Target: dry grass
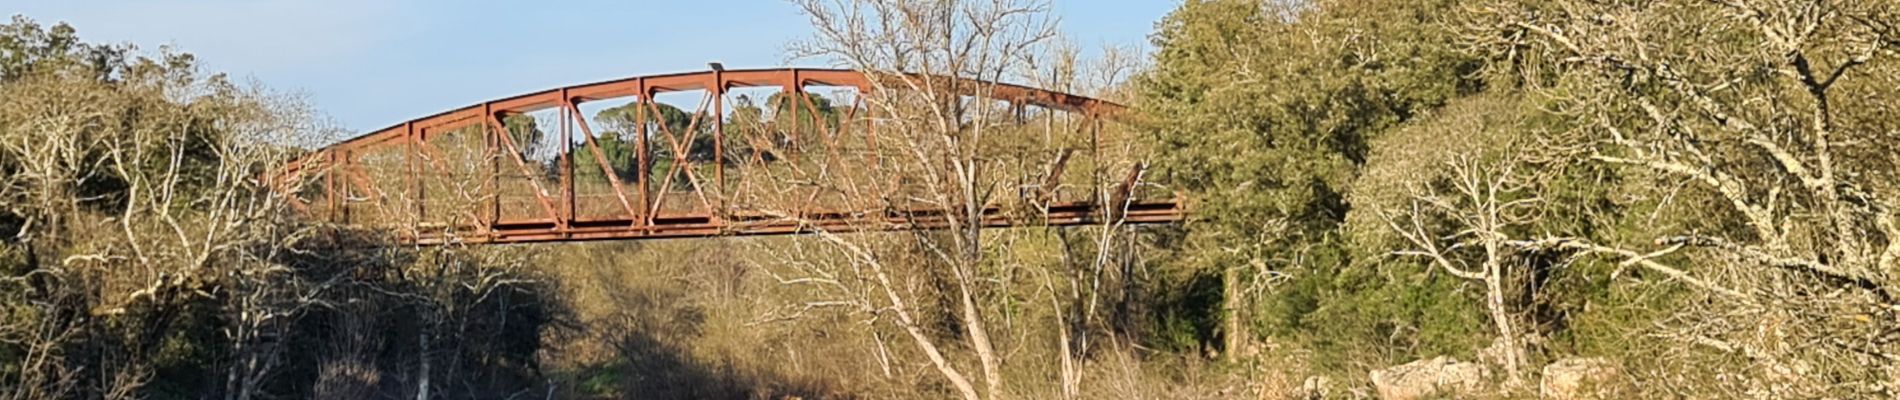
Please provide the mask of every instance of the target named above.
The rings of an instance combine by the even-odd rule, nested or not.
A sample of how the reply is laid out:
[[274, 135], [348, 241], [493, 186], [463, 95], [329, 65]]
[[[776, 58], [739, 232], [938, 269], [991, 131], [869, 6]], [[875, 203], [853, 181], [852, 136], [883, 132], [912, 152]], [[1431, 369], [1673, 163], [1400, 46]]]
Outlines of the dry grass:
[[[551, 247], [540, 264], [556, 280], [571, 311], [565, 328], [543, 338], [542, 366], [553, 371], [564, 397], [603, 398], [932, 398], [952, 395], [947, 386], [911, 344], [881, 324], [867, 324], [864, 316], [815, 311], [791, 318], [781, 311], [805, 298], [805, 291], [785, 287], [760, 268], [772, 261], [747, 259], [757, 246], [781, 246], [794, 238], [744, 238], [602, 243]], [[1204, 361], [1198, 356], [1149, 351], [1123, 345], [1104, 345], [1083, 364], [1079, 398], [1219, 398], [1250, 397], [1260, 389], [1246, 383], [1248, 377]], [[1012, 398], [1061, 398], [1057, 364], [1057, 337], [1046, 315], [1027, 312], [1017, 315], [1007, 343], [1010, 363], [1005, 366]]]

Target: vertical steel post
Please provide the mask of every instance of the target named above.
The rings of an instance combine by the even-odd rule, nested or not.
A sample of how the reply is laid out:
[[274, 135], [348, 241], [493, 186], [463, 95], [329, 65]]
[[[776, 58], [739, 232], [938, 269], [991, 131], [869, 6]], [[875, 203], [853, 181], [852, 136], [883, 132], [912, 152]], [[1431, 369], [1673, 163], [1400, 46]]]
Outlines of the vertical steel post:
[[[335, 183], [338, 185], [341, 203], [341, 223], [348, 224], [351, 220], [350, 206], [349, 202], [350, 196], [350, 185], [340, 182]], [[341, 150], [338, 170], [348, 174], [353, 157], [353, 152], [347, 148]]]
[[[572, 132], [571, 128], [573, 115], [566, 107], [558, 107], [557, 119], [560, 125], [560, 139], [559, 170], [562, 189], [562, 210], [561, 217], [565, 220], [559, 225], [572, 228], [572, 222], [576, 219], [576, 205], [577, 199], [573, 174], [573, 162], [570, 156], [572, 152]], [[570, 100], [568, 88], [561, 88], [560, 93], [562, 105]]]
[[324, 171], [324, 180], [325, 202], [328, 206], [326, 210], [327, 219], [334, 223], [340, 221], [339, 204], [336, 193], [337, 187], [336, 176], [336, 172], [339, 167], [336, 150], [329, 150], [324, 156], [326, 160]]
[[795, 163], [803, 159], [802, 149], [799, 136], [801, 123], [796, 99], [802, 94], [802, 85], [800, 73], [796, 68], [790, 71], [790, 81], [786, 83], [779, 106], [779, 108], [788, 110], [790, 114], [790, 127], [787, 131], [789, 139], [788, 147]]
[[636, 98], [636, 129], [637, 183], [642, 215], [637, 218], [644, 224], [650, 225], [653, 213], [650, 208], [653, 201], [650, 195], [649, 180], [651, 164], [648, 141], [648, 110], [651, 106], [642, 102], [653, 102], [652, 91], [648, 87], [643, 77], [638, 80], [639, 94]]
[[488, 126], [486, 121], [494, 116], [491, 103], [485, 102], [482, 107], [483, 112], [481, 118], [477, 123], [482, 129], [485, 146], [485, 154], [489, 161], [491, 170], [487, 178], [487, 189], [490, 195], [490, 213], [489, 226], [494, 226], [501, 221], [501, 200], [502, 194], [499, 178], [501, 174], [499, 135], [507, 132], [498, 132]]
[[713, 136], [715, 180], [719, 199], [719, 210], [714, 211], [714, 215], [723, 215], [726, 202], [725, 195], [727, 189], [724, 170], [725, 155], [724, 144], [724, 117], [723, 98], [725, 87], [722, 70], [715, 70], [710, 88], [710, 94], [713, 98]]
[[410, 193], [409, 197], [414, 215], [412, 219], [412, 234], [420, 237], [423, 218], [422, 187], [422, 178], [419, 174], [418, 136], [413, 121], [404, 123], [404, 133], [406, 141], [405, 152], [407, 173], [404, 174]]
[[875, 123], [875, 113], [872, 102], [866, 100], [874, 91], [873, 87], [869, 85], [859, 87], [859, 90], [857, 103], [863, 107], [863, 118], [865, 126], [867, 139], [867, 146], [868, 150], [871, 154], [870, 160], [873, 171], [881, 164], [881, 155], [878, 151], [877, 138], [877, 127]]
[[[1107, 167], [1103, 165], [1103, 160], [1101, 152], [1100, 135], [1100, 121], [1093, 117], [1092, 113], [1084, 113], [1085, 123], [1090, 131], [1091, 160], [1092, 168], [1092, 172], [1091, 181], [1094, 187], [1100, 187], [1104, 184], [1103, 176]], [[1092, 196], [1100, 196], [1099, 191], [1091, 190], [1095, 192]], [[1094, 201], [1099, 203], [1107, 199], [1094, 199]]]

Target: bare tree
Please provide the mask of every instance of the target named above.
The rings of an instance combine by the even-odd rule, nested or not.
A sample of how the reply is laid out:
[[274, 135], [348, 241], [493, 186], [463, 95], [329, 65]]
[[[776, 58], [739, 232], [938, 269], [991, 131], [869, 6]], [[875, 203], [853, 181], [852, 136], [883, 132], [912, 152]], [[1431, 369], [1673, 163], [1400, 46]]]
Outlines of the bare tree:
[[[1507, 387], [1515, 388], [1521, 385], [1524, 359], [1523, 334], [1513, 320], [1513, 312], [1506, 303], [1508, 268], [1523, 263], [1517, 255], [1521, 250], [1509, 244], [1513, 228], [1528, 223], [1528, 208], [1539, 202], [1538, 198], [1528, 195], [1521, 178], [1515, 175], [1518, 160], [1488, 161], [1472, 155], [1456, 155], [1446, 166], [1445, 188], [1436, 187], [1433, 182], [1418, 182], [1412, 190], [1408, 209], [1401, 211], [1386, 211], [1385, 222], [1413, 248], [1396, 252], [1400, 255], [1425, 259], [1433, 266], [1459, 278], [1480, 282], [1485, 288], [1484, 303], [1497, 334], [1503, 352], [1501, 360], [1507, 371]], [[1447, 232], [1441, 227], [1447, 224], [1456, 227]]]
[[[1524, 86], [1550, 94], [1557, 114], [1574, 122], [1587, 159], [1657, 183], [1659, 187], [1687, 186], [1687, 195], [1706, 196], [1712, 221], [1677, 232], [1656, 232], [1649, 244], [1562, 237], [1514, 239], [1506, 242], [1526, 249], [1602, 256], [1664, 275], [1707, 294], [1715, 309], [1683, 310], [1665, 335], [1706, 350], [1743, 355], [1752, 363], [1737, 368], [1749, 378], [1714, 383], [1751, 396], [1893, 396], [1896, 372], [1894, 268], [1900, 264], [1900, 224], [1896, 224], [1895, 145], [1888, 96], [1896, 77], [1895, 3], [1860, 1], [1806, 2], [1717, 0], [1616, 4], [1564, 0], [1541, 5], [1493, 4], [1475, 8], [1467, 41], [1513, 66]], [[1864, 324], [1831, 324], [1840, 315], [1863, 315]]]
[[[0, 127], [0, 157], [11, 171], [0, 185], [0, 204], [24, 220], [11, 241], [23, 244], [29, 261], [21, 283], [37, 300], [25, 304], [44, 327], [66, 326], [57, 336], [31, 335], [66, 342], [28, 344], [46, 363], [31, 373], [60, 375], [59, 354], [78, 343], [102, 343], [110, 360], [96, 389], [102, 396], [134, 397], [150, 374], [150, 360], [183, 304], [212, 299], [227, 317], [223, 332], [231, 345], [224, 388], [226, 398], [248, 398], [277, 365], [282, 342], [277, 340], [305, 310], [322, 305], [322, 295], [337, 275], [308, 274], [294, 263], [316, 226], [292, 222], [287, 201], [259, 179], [260, 173], [287, 159], [293, 149], [282, 144], [323, 133], [300, 103], [213, 76], [199, 76], [189, 56], [164, 52], [160, 58], [131, 61], [112, 80], [58, 73], [30, 76], [6, 85]], [[23, 395], [62, 393], [62, 384], [46, 381], [37, 388], [19, 387]], [[112, 323], [87, 322], [93, 317]]]
[[[1016, 165], [1013, 170], [1028, 171], [1019, 187], [1029, 195], [1049, 199], [1077, 193], [1097, 199], [1107, 199], [1107, 216], [1096, 225], [1083, 228], [1049, 227], [1046, 232], [1061, 242], [1063, 272], [1039, 274], [1055, 311], [1059, 344], [1057, 366], [1064, 397], [1078, 396], [1088, 355], [1096, 348], [1099, 339], [1112, 336], [1128, 326], [1104, 326], [1125, 321], [1108, 321], [1103, 312], [1111, 300], [1118, 311], [1127, 311], [1133, 276], [1133, 229], [1117, 216], [1125, 214], [1133, 198], [1122, 194], [1126, 189], [1115, 175], [1145, 167], [1147, 147], [1113, 124], [1089, 129], [1089, 117], [1064, 113], [1049, 113], [1022, 122], [1029, 130], [1017, 134], [1040, 135], [1040, 150], [1057, 152], [1060, 160], [1041, 165]], [[1097, 58], [1085, 57], [1080, 47], [1067, 37], [1055, 36], [1037, 52], [1024, 55], [1019, 79], [1036, 87], [1066, 93], [1083, 93], [1099, 99], [1124, 99], [1127, 80], [1142, 67], [1138, 52], [1127, 48], [1105, 47]], [[1064, 143], [1061, 136], [1075, 136], [1084, 129], [1092, 133], [1087, 142]], [[1063, 179], [1063, 170], [1079, 163], [1089, 169], [1072, 175], [1086, 179]], [[1036, 162], [1050, 162], [1036, 157], [1021, 157]], [[1047, 206], [1046, 201], [1031, 206]], [[1086, 160], [1085, 164], [1070, 160]]]
[[[939, 232], [917, 232], [895, 246], [873, 242], [879, 235], [847, 235], [820, 230], [819, 237], [847, 261], [848, 268], [822, 268], [827, 271], [852, 271], [853, 280], [837, 280], [832, 272], [811, 271], [814, 278], [787, 278], [788, 282], [822, 282], [849, 299], [847, 303], [872, 315], [889, 315], [961, 397], [970, 399], [1006, 397], [1003, 354], [993, 336], [995, 318], [984, 304], [1007, 266], [994, 265], [989, 253], [997, 250], [985, 230], [985, 219], [1014, 191], [1006, 190], [1013, 177], [1003, 171], [1008, 159], [997, 153], [998, 142], [1010, 139], [1011, 107], [994, 103], [995, 83], [1023, 74], [1026, 56], [1034, 54], [1056, 33], [1046, 3], [1035, 1], [834, 1], [793, 0], [812, 19], [816, 37], [792, 46], [794, 56], [821, 59], [868, 74], [873, 87], [860, 95], [878, 135], [878, 147], [891, 153], [874, 161], [878, 171], [852, 177], [841, 171], [827, 175], [827, 186], [857, 210], [934, 209], [946, 211]], [[954, 316], [964, 346], [977, 361], [981, 391], [920, 318], [919, 312], [934, 308], [905, 287], [920, 276], [898, 271], [923, 271], [907, 266], [900, 269], [893, 262], [920, 263], [946, 269], [950, 300], [941, 311]], [[921, 252], [922, 257], [902, 256], [905, 247]], [[780, 210], [784, 215], [797, 216], [796, 210]]]

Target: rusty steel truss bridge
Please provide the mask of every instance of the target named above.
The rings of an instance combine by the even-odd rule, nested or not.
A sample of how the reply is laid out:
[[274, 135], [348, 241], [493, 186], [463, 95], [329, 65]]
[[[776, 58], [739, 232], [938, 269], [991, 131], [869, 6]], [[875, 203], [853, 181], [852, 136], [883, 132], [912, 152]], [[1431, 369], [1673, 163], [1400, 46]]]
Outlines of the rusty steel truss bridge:
[[[1057, 91], [993, 82], [809, 68], [726, 70], [715, 64], [710, 71], [636, 77], [550, 89], [476, 104], [404, 122], [311, 151], [266, 177], [300, 213], [343, 226], [393, 230], [405, 244], [512, 243], [812, 233], [817, 230], [848, 231], [936, 229], [963, 222], [991, 227], [1167, 223], [1184, 219], [1181, 196], [1149, 178], [1138, 136], [1121, 124], [1122, 105]], [[929, 172], [916, 166], [934, 163], [929, 140], [907, 138], [868, 104], [874, 90], [915, 90], [934, 85], [968, 107], [992, 107], [1005, 127], [974, 152], [996, 166], [996, 199], [975, 207], [958, 207], [917, 193], [930, 185]]]

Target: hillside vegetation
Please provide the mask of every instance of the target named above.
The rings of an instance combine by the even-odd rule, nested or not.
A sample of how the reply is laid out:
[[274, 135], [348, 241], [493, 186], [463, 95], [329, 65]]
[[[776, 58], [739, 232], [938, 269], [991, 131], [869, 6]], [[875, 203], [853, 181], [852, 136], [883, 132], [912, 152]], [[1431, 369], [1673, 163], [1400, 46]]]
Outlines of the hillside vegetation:
[[[1121, 101], [1132, 110], [1098, 135], [1087, 167], [1099, 176], [1150, 165], [1144, 180], [1187, 198], [1191, 218], [1177, 225], [984, 228], [982, 207], [1014, 201], [1022, 171], [1038, 169], [1082, 122], [1052, 114], [1013, 117], [922, 81], [860, 99], [884, 134], [878, 170], [803, 177], [805, 165], [784, 162], [756, 193], [821, 193], [869, 209], [928, 203], [946, 210], [943, 230], [861, 233], [813, 226], [810, 235], [479, 247], [397, 245], [391, 234], [313, 221], [258, 178], [339, 134], [299, 99], [205, 70], [186, 52], [84, 42], [73, 27], [17, 17], [0, 27], [0, 399], [509, 398], [1896, 398], [1900, 381], [1900, 91], [1900, 3], [1875, 0], [1440, 1], [1364, 0], [1187, 0], [1153, 27], [1151, 54], [1081, 51], [1061, 37], [1046, 3], [1029, 0], [917, 2], [794, 0], [816, 32], [791, 46], [791, 55], [865, 71], [899, 71], [1020, 83]], [[785, 102], [775, 97], [724, 117], [763, 136]], [[1058, 182], [1068, 190], [1114, 199], [1115, 186], [1097, 182]], [[830, 99], [819, 116], [783, 125], [838, 127]], [[616, 165], [634, 159], [622, 138], [607, 137]], [[799, 198], [757, 198], [749, 204], [797, 206]], [[746, 146], [817, 146], [762, 138]], [[759, 213], [799, 218], [799, 210], [762, 207]], [[899, 197], [877, 182], [910, 184]], [[539, 135], [530, 120], [509, 125]]]

